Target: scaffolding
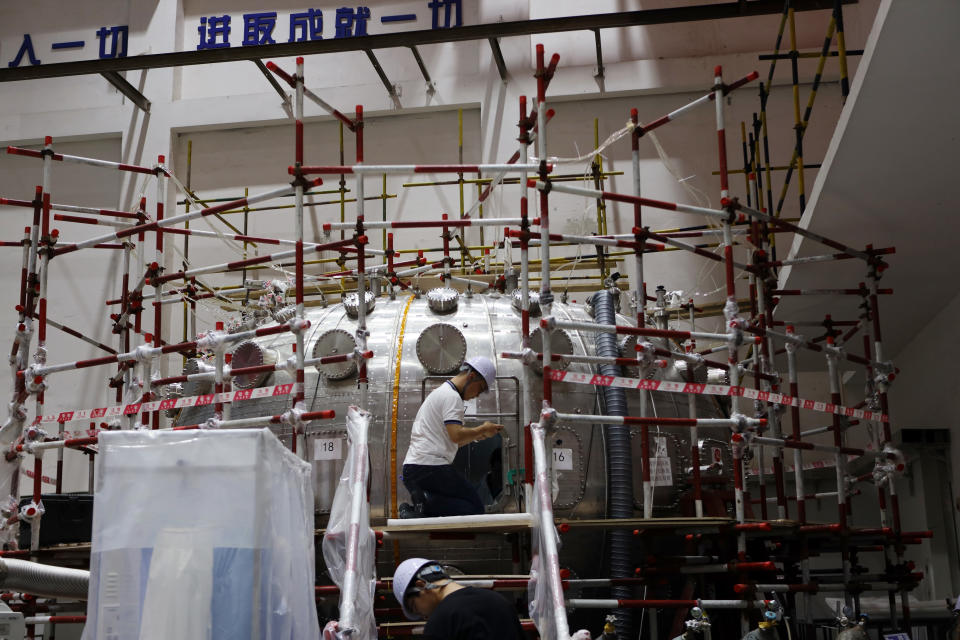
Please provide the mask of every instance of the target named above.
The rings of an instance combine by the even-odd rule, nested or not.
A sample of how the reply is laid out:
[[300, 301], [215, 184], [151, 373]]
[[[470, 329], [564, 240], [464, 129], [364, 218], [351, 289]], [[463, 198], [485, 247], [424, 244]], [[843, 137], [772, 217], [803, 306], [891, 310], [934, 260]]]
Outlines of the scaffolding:
[[[10, 545], [19, 521], [31, 524], [31, 549], [2, 554], [37, 557], [42, 519], [43, 450], [57, 449], [57, 492], [62, 490], [62, 450], [70, 447], [94, 456], [100, 429], [164, 428], [162, 411], [213, 403], [214, 419], [174, 429], [202, 429], [280, 424], [290, 429], [292, 451], [304, 451], [307, 423], [334, 417], [332, 410], [305, 411], [304, 368], [352, 359], [358, 365], [358, 407], [368, 404], [366, 304], [358, 304], [357, 345], [352, 353], [309, 359], [304, 346], [306, 283], [364, 301], [375, 277], [391, 294], [409, 289], [420, 276], [437, 275], [445, 287], [455, 282], [480, 290], [506, 290], [513, 263], [491, 264], [488, 251], [500, 242], [519, 251], [522, 351], [501, 354], [542, 370], [543, 412], [527, 426], [525, 484], [529, 510], [517, 525], [531, 528], [541, 593], [534, 625], [545, 638], [569, 639], [568, 608], [771, 611], [780, 605], [764, 593], [788, 594], [799, 613], [804, 611], [805, 594], [837, 592], [859, 613], [859, 594], [875, 590], [889, 595], [892, 627], [911, 628], [907, 595], [922, 577], [904, 558], [905, 548], [932, 535], [927, 531], [903, 531], [894, 480], [904, 469], [903, 457], [892, 445], [887, 389], [898, 371], [884, 356], [878, 297], [893, 292], [878, 286], [893, 248], [857, 247], [821, 236], [779, 216], [792, 173], [797, 172], [801, 212], [804, 206], [803, 136], [830, 44], [842, 25], [838, 2], [827, 33], [807, 111], [800, 117], [793, 9], [785, 10], [767, 84], [760, 84], [760, 114], [749, 137], [741, 123], [746, 192], [737, 197], [728, 180], [726, 95], [759, 79], [755, 72], [727, 84], [716, 66], [709, 92], [649, 123], [640, 123], [636, 108], [628, 114], [629, 124], [604, 144], [630, 137], [633, 193], [605, 191], [599, 134], [595, 138], [593, 188], [570, 184], [582, 178], [557, 172], [565, 161], [548, 155], [548, 89], [560, 61], [536, 46], [536, 105], [519, 98], [519, 149], [506, 163], [464, 164], [461, 119], [459, 163], [380, 165], [364, 164], [364, 117], [361, 105], [349, 117], [304, 86], [303, 57], [290, 74], [271, 62], [265, 67], [294, 89], [295, 152], [290, 185], [213, 204], [200, 198], [167, 168], [162, 154], [154, 166], [137, 166], [57, 153], [49, 136], [40, 151], [8, 146], [8, 153], [41, 161], [41, 181], [32, 200], [2, 199], [0, 204], [32, 209], [33, 216], [21, 239], [2, 243], [23, 250], [17, 325], [11, 351], [15, 385], [2, 432], [8, 451], [3, 487], [9, 494], [0, 531]], [[643, 517], [600, 522], [611, 529], [656, 530], [730, 537], [737, 549], [730, 561], [681, 563], [680, 574], [733, 573], [738, 583], [728, 599], [564, 598], [564, 588], [576, 585], [634, 588], [664, 569], [651, 565], [638, 566], [634, 576], [579, 580], [563, 577], [555, 538], [579, 523], [554, 520], [544, 435], [557, 425], [578, 422], [637, 425], [642, 435]], [[657, 200], [641, 194], [639, 148], [641, 137], [702, 107], [715, 109], [720, 208]], [[108, 347], [48, 318], [48, 273], [52, 260], [93, 249], [123, 252], [122, 286], [110, 317], [118, 342]], [[551, 247], [597, 246], [599, 259], [570, 267], [597, 272], [596, 288], [619, 287], [603, 261], [612, 256], [633, 258], [634, 274], [627, 286], [636, 323], [628, 326], [567, 321], [552, 315], [556, 264], [573, 260], [551, 258]], [[646, 255], [680, 250], [724, 266], [724, 299], [712, 312], [723, 316], [723, 331], [697, 331], [694, 322], [709, 315], [690, 300], [677, 311], [690, 330], [670, 328], [662, 313], [652, 327], [649, 318], [666, 308], [662, 295], [648, 296], [644, 275]], [[131, 212], [52, 203], [52, 163], [77, 163], [153, 177], [156, 189], [155, 210], [149, 212], [146, 198]], [[658, 519], [654, 513], [650, 427], [689, 430], [695, 517]], [[777, 207], [773, 204], [765, 106], [785, 24], [789, 24], [797, 138]], [[197, 331], [197, 301], [243, 302], [272, 285], [246, 280], [251, 268], [293, 264], [289, 288], [273, 290], [274, 323], [237, 332], [222, 325]], [[386, 174], [453, 175], [448, 182], [408, 182], [404, 187], [455, 183], [461, 193], [459, 217], [388, 220]], [[704, 515], [698, 427], [729, 427], [734, 466], [735, 518], [721, 521]], [[116, 406], [49, 411], [48, 396], [57, 372], [115, 365]], [[553, 408], [554, 384], [561, 382], [640, 392], [640, 416], [562, 414]], [[865, 281], [846, 289], [782, 289], [777, 285], [780, 267], [853, 259], [863, 263]], [[163, 273], [166, 236], [229, 239], [242, 244], [244, 254], [236, 260]], [[796, 295], [856, 296], [861, 302], [862, 315], [854, 320], [812, 319], [788, 324], [774, 316], [779, 297]], [[313, 101], [340, 122], [340, 164], [306, 165], [303, 117], [304, 98]], [[637, 337], [635, 357], [581, 356], [551, 353], [550, 334], [559, 329]], [[229, 348], [249, 338], [289, 332], [297, 342], [294, 356], [286, 361], [231, 369]], [[595, 236], [552, 232], [549, 200], [571, 195], [598, 203]], [[341, 221], [322, 224], [326, 242], [304, 241], [305, 194], [337, 193]], [[94, 359], [50, 363], [46, 347], [49, 327], [56, 327], [108, 353]], [[799, 384], [798, 354], [809, 351], [821, 357], [830, 387], [830, 402], [805, 399]], [[726, 383], [664, 382], [646, 375], [676, 360], [726, 373]], [[289, 238], [247, 235], [246, 216], [279, 208], [295, 209]], [[849, 526], [850, 497], [859, 483], [874, 485], [881, 516], [875, 529]], [[805, 450], [830, 454], [835, 472], [836, 490], [811, 494], [805, 489]], [[231, 420], [231, 404], [273, 395], [290, 395], [290, 408], [281, 414]], [[644, 207], [707, 217], [709, 225], [656, 231], [643, 224]], [[481, 206], [489, 194], [509, 183], [519, 187], [518, 217], [483, 217]], [[161, 357], [212, 353], [213, 370], [159, 378]], [[855, 406], [842, 405], [839, 361], [864, 369], [870, 389]], [[813, 540], [839, 554], [836, 582], [819, 582], [810, 571], [808, 545]], [[392, 229], [439, 228], [443, 247], [435, 249], [394, 248]], [[775, 242], [777, 234], [799, 235], [827, 248], [823, 255], [777, 260]], [[646, 399], [652, 393], [684, 394], [689, 400], [689, 418], [651, 416]], [[177, 343], [164, 342], [163, 306], [182, 303], [194, 330]], [[774, 562], [749, 559], [748, 537], [802, 540]], [[291, 372], [296, 383], [247, 390], [230, 387], [231, 379], [278, 370]], [[244, 230], [208, 232], [189, 228], [189, 221], [243, 211]], [[82, 240], [61, 240], [52, 219], [111, 227], [109, 232]], [[566, 362], [639, 367], [638, 376], [570, 373], [554, 365]], [[633, 215], [631, 234], [607, 233], [608, 202], [628, 203]], [[214, 382], [212, 394], [163, 399], [158, 392], [167, 385], [201, 380]], [[729, 418], [698, 418], [695, 395], [729, 397]], [[808, 522], [807, 500], [836, 498], [836, 522]], [[531, 349], [531, 299], [538, 265], [542, 352]], [[32, 500], [21, 508], [17, 502], [20, 462], [32, 454]], [[462, 582], [511, 591], [537, 587], [517, 578], [466, 579]], [[167, 217], [163, 208], [168, 180], [184, 195], [185, 212]], [[202, 275], [239, 272], [241, 286], [215, 288], [201, 282]], [[866, 553], [881, 553], [885, 571], [864, 576], [858, 557]], [[140, 273], [131, 264], [135, 245], [146, 249], [152, 242], [153, 261]], [[831, 416], [829, 426], [805, 431], [801, 411]], [[849, 429], [869, 426], [869, 447], [847, 446]], [[31, 616], [28, 625], [82, 622], [83, 616]], [[750, 498], [746, 458], [758, 459], [757, 499]], [[355, 136], [355, 163], [344, 163], [343, 128]], [[246, 247], [255, 243], [293, 247], [250, 258]], [[474, 247], [455, 234], [474, 227], [487, 232]], [[855, 477], [847, 468], [858, 459], [872, 462], [872, 471]], [[382, 623], [381, 634], [415, 634], [415, 628]], [[720, 252], [682, 240], [695, 237], [718, 239]], [[340, 270], [306, 274], [307, 265], [336, 262]], [[367, 202], [383, 202], [382, 220], [368, 220]], [[811, 339], [796, 333], [801, 326], [823, 328], [824, 335]], [[477, 185], [476, 203], [465, 208], [464, 185]], [[339, 180], [337, 190], [312, 192], [330, 175]], [[786, 451], [792, 456], [794, 495], [788, 495]], [[738, 272], [748, 280], [748, 298], [738, 299]], [[473, 274], [473, 251], [481, 251], [484, 273]], [[367, 196], [370, 181], [384, 175], [379, 195]], [[317, 587], [317, 598], [339, 597], [335, 587]], [[832, 433], [831, 445], [810, 442], [811, 435]], [[346, 175], [355, 176], [355, 196], [347, 200]], [[252, 206], [293, 196], [293, 205]], [[741, 262], [734, 258], [735, 237], [748, 256]], [[748, 519], [748, 504], [759, 504], [761, 518]], [[789, 411], [793, 432], [783, 433], [782, 416]], [[382, 231], [382, 249], [369, 246], [376, 230]], [[845, 52], [841, 34], [840, 57], [846, 94]], [[310, 262], [322, 252], [334, 252], [340, 257]], [[532, 198], [538, 199], [538, 218], [529, 212]], [[68, 423], [89, 423], [88, 429], [70, 430]], [[707, 359], [711, 353], [726, 354], [726, 362]], [[413, 260], [396, 260], [403, 253], [417, 253]], [[858, 332], [862, 354], [852, 353]], [[769, 473], [776, 495], [767, 497]], [[743, 614], [741, 632], [750, 630]]]

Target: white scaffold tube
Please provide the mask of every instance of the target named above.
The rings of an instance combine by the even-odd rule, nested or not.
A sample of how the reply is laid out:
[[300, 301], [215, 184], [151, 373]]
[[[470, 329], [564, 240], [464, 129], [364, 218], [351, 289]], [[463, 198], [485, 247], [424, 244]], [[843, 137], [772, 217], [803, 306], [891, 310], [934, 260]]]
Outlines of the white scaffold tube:
[[540, 550], [541, 562], [541, 571], [545, 572], [548, 585], [553, 599], [551, 603], [555, 625], [557, 640], [567, 640], [570, 636], [566, 615], [566, 608], [560, 575], [550, 488], [551, 483], [548, 477], [544, 429], [538, 422], [530, 425], [534, 452], [535, 474], [535, 490], [538, 494], [540, 511], [537, 515], [541, 529], [550, 528], [541, 537], [542, 546]]
[[351, 443], [349, 456], [350, 472], [351, 498], [346, 545], [346, 562], [343, 587], [340, 602], [340, 626], [344, 631], [357, 629], [356, 614], [357, 591], [359, 587], [358, 561], [361, 530], [364, 534], [369, 531], [369, 522], [362, 522], [363, 508], [366, 495], [367, 460], [369, 416], [367, 412], [351, 407], [348, 418], [353, 420], [355, 428], [351, 431], [355, 442]]

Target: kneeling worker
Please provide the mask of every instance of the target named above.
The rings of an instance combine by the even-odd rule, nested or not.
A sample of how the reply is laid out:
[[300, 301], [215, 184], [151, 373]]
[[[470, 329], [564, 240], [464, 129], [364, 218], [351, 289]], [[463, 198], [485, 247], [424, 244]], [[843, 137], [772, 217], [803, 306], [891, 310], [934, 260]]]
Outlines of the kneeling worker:
[[458, 374], [438, 387], [430, 393], [418, 411], [413, 424], [410, 444], [402, 467], [403, 481], [412, 497], [414, 505], [403, 503], [399, 506], [400, 517], [468, 515], [484, 513], [484, 506], [476, 490], [461, 473], [451, 466], [459, 446], [495, 436], [503, 429], [503, 425], [487, 421], [476, 427], [466, 427], [463, 423], [465, 408], [464, 401], [472, 399], [493, 387], [496, 377], [495, 364], [487, 357], [477, 356], [467, 360]]
[[399, 565], [395, 572], [392, 584], [394, 595], [399, 602], [406, 617], [411, 620], [428, 619], [422, 637], [435, 640], [522, 640], [526, 637], [515, 610], [503, 597], [492, 591], [462, 585], [453, 581], [439, 563], [421, 558], [409, 558]]

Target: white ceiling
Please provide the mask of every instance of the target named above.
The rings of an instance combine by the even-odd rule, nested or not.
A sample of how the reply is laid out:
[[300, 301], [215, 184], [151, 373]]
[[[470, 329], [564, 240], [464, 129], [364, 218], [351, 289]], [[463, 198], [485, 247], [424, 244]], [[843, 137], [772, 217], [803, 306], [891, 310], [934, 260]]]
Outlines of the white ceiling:
[[[895, 296], [881, 296], [880, 307], [886, 357], [894, 357], [911, 340], [914, 334], [960, 292], [960, 212], [953, 189], [960, 181], [960, 152], [958, 148], [960, 109], [960, 54], [957, 50], [960, 6], [956, 0], [926, 0], [921, 3], [884, 0], [880, 8], [848, 100], [814, 186], [800, 225], [856, 248], [895, 246], [897, 254], [887, 257], [891, 267], [884, 275], [879, 286], [893, 288]], [[782, 270], [781, 288], [849, 288], [866, 279], [866, 266], [858, 259]], [[859, 298], [785, 297], [777, 311], [779, 319], [815, 319], [833, 309], [835, 319], [856, 319]], [[790, 254], [797, 256], [818, 255], [835, 252], [812, 241], [796, 238]], [[860, 347], [851, 345], [851, 352], [860, 353]], [[811, 328], [806, 335], [818, 335]]]

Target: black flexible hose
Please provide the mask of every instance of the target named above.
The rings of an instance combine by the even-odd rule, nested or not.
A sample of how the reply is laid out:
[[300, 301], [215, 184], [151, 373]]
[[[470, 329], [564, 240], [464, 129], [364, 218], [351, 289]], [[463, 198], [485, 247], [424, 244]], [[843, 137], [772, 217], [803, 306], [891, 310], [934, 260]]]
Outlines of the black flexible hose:
[[[622, 424], [608, 424], [603, 426], [606, 445], [606, 463], [608, 490], [608, 517], [615, 519], [633, 518], [633, 463], [631, 451], [629, 427]], [[609, 563], [612, 578], [633, 578], [632, 537], [628, 529], [614, 529], [609, 532]], [[614, 295], [607, 291], [599, 291], [590, 298], [597, 324], [616, 324], [616, 300]], [[606, 415], [627, 416], [627, 404], [625, 390], [615, 387], [600, 387]], [[628, 609], [614, 610], [616, 631], [618, 640], [635, 640], [633, 612]], [[616, 335], [609, 333], [597, 333], [595, 340], [595, 355], [606, 357], [620, 357]], [[615, 599], [631, 599], [633, 595], [630, 586], [616, 586], [611, 590]], [[623, 373], [618, 365], [603, 364], [598, 367], [600, 375], [619, 376]]]

